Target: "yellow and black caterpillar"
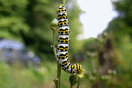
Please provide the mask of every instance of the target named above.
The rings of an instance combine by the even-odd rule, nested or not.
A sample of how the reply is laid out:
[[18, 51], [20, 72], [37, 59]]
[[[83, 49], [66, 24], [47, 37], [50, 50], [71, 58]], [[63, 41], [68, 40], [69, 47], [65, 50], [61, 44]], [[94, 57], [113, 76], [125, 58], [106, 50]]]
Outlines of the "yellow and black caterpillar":
[[66, 6], [63, 4], [59, 6], [57, 10], [58, 18], [57, 16], [59, 23], [58, 21], [59, 30], [59, 34], [58, 43], [57, 52], [58, 50], [57, 56], [59, 63], [62, 67], [63, 70], [65, 71], [73, 74], [74, 73], [80, 74], [82, 71], [83, 70], [82, 65], [78, 64], [79, 63], [75, 64], [71, 64], [69, 61], [68, 56], [69, 42], [70, 41], [69, 37], [70, 31], [69, 27], [68, 16], [66, 10]]

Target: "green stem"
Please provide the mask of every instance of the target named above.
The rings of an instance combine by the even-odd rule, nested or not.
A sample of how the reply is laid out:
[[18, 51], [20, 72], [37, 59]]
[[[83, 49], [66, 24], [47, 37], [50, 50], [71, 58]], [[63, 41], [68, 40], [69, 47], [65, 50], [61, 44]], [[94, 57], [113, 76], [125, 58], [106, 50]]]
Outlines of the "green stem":
[[78, 83], [77, 88], [79, 88], [80, 82], [80, 77], [78, 77]]
[[57, 88], [58, 88], [58, 82], [57, 84], [58, 80], [59, 79], [54, 79], [54, 80], [56, 87]]
[[65, 0], [62, 0], [62, 4], [65, 4]]
[[[58, 79], [54, 80], [56, 87], [56, 88], [60, 88], [60, 84], [61, 74], [61, 67], [58, 62], [58, 60], [57, 62], [57, 78]], [[55, 31], [53, 31], [53, 47], [52, 45], [53, 49], [53, 50], [57, 61], [57, 57], [56, 54], [55, 41]]]
[[58, 88], [60, 88], [60, 84], [61, 76], [61, 67], [57, 62], [57, 72], [58, 84]]
[[73, 88], [73, 85], [71, 83], [70, 88]]
[[56, 52], [55, 43], [55, 31], [53, 31], [53, 47], [52, 45], [54, 53], [56, 60], [57, 60]]
[[53, 30], [53, 46], [55, 49], [55, 30]]

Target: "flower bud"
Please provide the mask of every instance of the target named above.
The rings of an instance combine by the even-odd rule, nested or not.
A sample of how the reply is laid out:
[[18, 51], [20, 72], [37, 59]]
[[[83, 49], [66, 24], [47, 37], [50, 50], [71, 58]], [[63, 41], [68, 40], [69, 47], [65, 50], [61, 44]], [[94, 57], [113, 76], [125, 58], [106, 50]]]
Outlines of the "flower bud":
[[69, 78], [69, 80], [71, 84], [71, 85], [75, 85], [78, 81], [78, 77], [74, 75], [71, 75]]
[[54, 31], [58, 29], [58, 20], [57, 19], [53, 19], [50, 24], [51, 29]]

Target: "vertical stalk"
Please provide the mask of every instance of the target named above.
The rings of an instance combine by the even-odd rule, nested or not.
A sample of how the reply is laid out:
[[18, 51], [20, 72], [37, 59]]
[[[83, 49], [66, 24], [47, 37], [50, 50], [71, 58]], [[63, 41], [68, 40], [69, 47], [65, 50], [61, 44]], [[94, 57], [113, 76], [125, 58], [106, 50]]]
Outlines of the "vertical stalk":
[[70, 88], [73, 88], [73, 85], [71, 83]]
[[53, 46], [55, 49], [55, 30], [53, 30]]
[[54, 53], [56, 60], [57, 60], [56, 54], [55, 41], [55, 30], [53, 30], [53, 47], [52, 45]]
[[53, 47], [52, 45], [54, 53], [56, 60], [57, 60], [56, 52], [55, 43], [55, 30], [53, 30]]
[[58, 60], [57, 62], [57, 72], [58, 84], [58, 88], [60, 88], [60, 84], [61, 76], [61, 67], [58, 63]]
[[80, 82], [80, 77], [78, 77], [78, 83], [77, 88], [79, 88]]
[[62, 0], [62, 4], [65, 4], [65, 0]]
[[[60, 84], [61, 74], [61, 67], [58, 62], [58, 60], [57, 63], [57, 79], [54, 80], [56, 85], [56, 88], [60, 88]], [[56, 59], [57, 60], [55, 44], [55, 29], [53, 32], [53, 48]]]

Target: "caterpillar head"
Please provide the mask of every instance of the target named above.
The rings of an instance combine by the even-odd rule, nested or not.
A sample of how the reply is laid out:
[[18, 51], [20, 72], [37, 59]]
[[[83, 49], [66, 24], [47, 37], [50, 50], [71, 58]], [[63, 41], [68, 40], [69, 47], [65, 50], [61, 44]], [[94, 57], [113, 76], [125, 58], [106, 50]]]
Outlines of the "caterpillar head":
[[66, 12], [66, 5], [62, 4], [57, 8], [57, 13], [59, 14], [61, 12]]
[[60, 7], [58, 8], [62, 8], [67, 6], [63, 4], [62, 4], [58, 6]]
[[83, 70], [82, 65], [77, 63], [76, 65], [77, 67], [77, 74], [80, 74]]

